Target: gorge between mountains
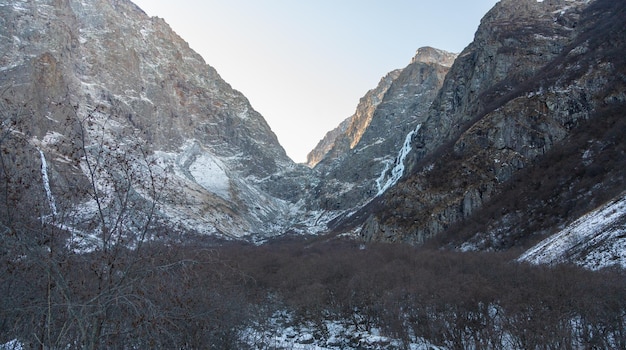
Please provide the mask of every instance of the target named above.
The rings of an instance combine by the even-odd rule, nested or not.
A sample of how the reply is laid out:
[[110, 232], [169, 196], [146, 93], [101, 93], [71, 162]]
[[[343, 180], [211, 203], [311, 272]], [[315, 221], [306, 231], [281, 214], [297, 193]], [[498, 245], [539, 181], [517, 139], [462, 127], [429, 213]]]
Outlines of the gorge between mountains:
[[626, 2], [621, 0], [500, 0], [483, 18], [472, 42], [458, 55], [430, 47], [419, 48], [406, 67], [389, 72], [359, 102], [353, 114], [328, 133], [309, 154], [307, 164], [293, 163], [264, 118], [162, 19], [150, 17], [130, 0], [0, 0], [0, 349], [141, 349], [609, 349], [626, 347], [626, 66]]
[[[93, 233], [117, 222], [129, 233], [137, 228], [260, 242], [284, 235], [346, 234], [362, 240], [423, 243], [436, 237], [452, 248], [500, 250], [528, 244], [600, 206], [624, 190], [622, 140], [609, 132], [620, 127], [624, 99], [622, 4], [603, 1], [500, 1], [483, 19], [472, 43], [458, 55], [428, 47], [420, 48], [407, 67], [390, 72], [362, 98], [354, 114], [329, 133], [308, 156], [308, 166], [291, 162], [263, 117], [160, 18], [151, 18], [129, 1], [69, 1], [6, 1], [0, 8], [5, 24], [2, 39], [3, 154], [11, 155], [3, 161], [6, 198], [15, 198], [1, 204], [10, 221], [16, 211], [33, 213], [33, 218], [73, 218], [59, 225], [78, 235], [75, 242], [84, 249], [98, 241]], [[571, 171], [563, 172], [542, 164], [554, 156]], [[535, 179], [545, 172], [555, 172], [550, 181]], [[120, 217], [120, 205], [133, 207]], [[142, 211], [152, 207], [149, 221]]]

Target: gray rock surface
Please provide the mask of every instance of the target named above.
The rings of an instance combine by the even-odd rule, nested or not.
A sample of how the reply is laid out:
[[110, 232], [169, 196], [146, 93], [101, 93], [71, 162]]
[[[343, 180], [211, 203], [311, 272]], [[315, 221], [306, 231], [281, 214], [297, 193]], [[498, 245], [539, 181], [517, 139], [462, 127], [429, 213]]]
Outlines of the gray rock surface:
[[[367, 240], [423, 242], [473, 214], [494, 196], [501, 194], [505, 183], [563, 141], [578, 125], [599, 115], [599, 110], [611, 106], [623, 106], [625, 86], [623, 61], [615, 52], [625, 52], [623, 32], [618, 29], [625, 24], [620, 5], [599, 1], [526, 1], [501, 1], [483, 19], [473, 42], [457, 58], [413, 142], [406, 166], [410, 175], [387, 192], [370, 214], [362, 212], [354, 216], [362, 218], [362, 237]], [[604, 41], [611, 37], [611, 44]]]
[[[158, 185], [159, 217], [165, 225], [189, 232], [220, 234], [233, 237], [276, 235], [289, 225], [289, 214], [304, 192], [308, 168], [292, 163], [261, 115], [254, 110], [246, 98], [228, 84], [161, 19], [151, 18], [129, 1], [77, 1], [16, 1], [0, 2], [0, 53], [0, 84], [5, 107], [13, 113], [11, 127], [2, 130], [8, 136], [1, 146], [22, 160], [17, 163], [36, 169], [39, 165], [37, 148], [42, 150], [49, 161], [51, 187], [53, 195], [72, 194], [62, 204], [69, 215], [76, 216], [72, 203], [80, 202], [79, 207], [89, 207], [93, 190], [89, 184], [96, 182], [97, 192], [107, 198], [107, 186], [133, 169], [131, 189], [147, 202], [155, 201], [157, 194], [149, 194], [141, 187], [151, 183]], [[30, 171], [32, 183], [41, 183], [36, 171]], [[18, 153], [9, 150], [13, 144], [23, 145]], [[83, 185], [79, 188], [69, 189], [71, 183]]]
[[[0, 0], [0, 199], [3, 233], [26, 215], [32, 222], [53, 224], [75, 239], [77, 249], [87, 249], [107, 225], [130, 231], [150, 226], [150, 232], [166, 232], [176, 239], [194, 233], [259, 242], [284, 233], [352, 233], [367, 241], [400, 241], [419, 243], [454, 229], [468, 236], [449, 244], [468, 249], [495, 249], [514, 246], [527, 231], [547, 232], [568, 222], [561, 218], [585, 211], [585, 206], [550, 217], [543, 202], [505, 199], [518, 188], [540, 191], [543, 181], [525, 182], [520, 174], [537, 174], [544, 170], [531, 170], [551, 159], [560, 162], [593, 179], [585, 188], [580, 179], [564, 176], [549, 180], [561, 193], [547, 199], [553, 204], [589, 201], [590, 210], [603, 203], [595, 191], [624, 191], [620, 159], [624, 159], [623, 143], [618, 136], [626, 97], [624, 6], [622, 2], [569, 0], [502, 0], [484, 17], [472, 43], [459, 56], [429, 47], [420, 48], [407, 66], [389, 73], [361, 99], [354, 114], [329, 133], [309, 155], [307, 165], [292, 163], [262, 116], [161, 19], [151, 18], [127, 0], [40, 0], [34, 1]], [[479, 230], [463, 224], [487, 221]], [[477, 220], [489, 208], [489, 219]]]

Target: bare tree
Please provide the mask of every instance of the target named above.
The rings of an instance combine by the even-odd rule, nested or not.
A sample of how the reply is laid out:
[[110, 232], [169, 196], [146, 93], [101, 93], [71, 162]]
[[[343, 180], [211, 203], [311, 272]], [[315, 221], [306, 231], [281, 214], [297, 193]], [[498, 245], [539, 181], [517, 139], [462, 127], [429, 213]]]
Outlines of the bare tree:
[[[12, 280], [9, 275], [17, 269], [32, 285], [21, 285], [19, 290], [6, 291], [4, 305], [11, 305], [19, 292], [30, 303], [21, 306], [36, 311], [32, 313], [17, 309], [15, 315], [35, 315], [31, 321], [23, 319], [22, 327], [14, 328], [15, 335], [32, 339], [31, 345], [48, 348], [65, 347], [69, 344], [80, 344], [81, 348], [99, 348], [113, 335], [115, 326], [108, 323], [113, 314], [121, 309], [126, 313], [136, 310], [141, 298], [133, 292], [133, 271], [138, 270], [144, 244], [155, 231], [155, 219], [160, 193], [167, 179], [157, 177], [154, 163], [141, 145], [133, 144], [123, 149], [113, 140], [107, 140], [105, 116], [96, 122], [94, 112], [79, 120], [77, 112], [71, 129], [78, 130], [79, 155], [68, 156], [78, 160], [87, 178], [87, 186], [75, 188], [58, 184], [51, 189], [49, 173], [55, 166], [46, 159], [47, 151], [32, 143], [31, 138], [19, 128], [20, 119], [32, 117], [32, 113], [7, 98], [0, 101], [0, 190], [2, 197], [0, 223], [2, 268], [0, 275], [3, 279]], [[53, 192], [71, 193], [70, 200], [86, 199], [82, 207], [94, 206], [94, 212], [76, 210], [76, 203], [63, 203], [57, 208]], [[0, 97], [10, 92], [7, 88]]]

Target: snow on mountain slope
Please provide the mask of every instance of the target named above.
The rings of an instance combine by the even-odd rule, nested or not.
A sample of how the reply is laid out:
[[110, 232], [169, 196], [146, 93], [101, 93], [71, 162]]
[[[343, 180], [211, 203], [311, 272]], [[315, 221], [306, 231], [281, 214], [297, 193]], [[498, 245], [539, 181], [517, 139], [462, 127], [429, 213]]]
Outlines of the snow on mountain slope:
[[[609, 123], [609, 109], [623, 116], [624, 100], [624, 3], [598, 0], [588, 3], [562, 0], [539, 3], [533, 0], [502, 0], [484, 17], [472, 43], [460, 54], [447, 74], [444, 82], [421, 122], [421, 127], [414, 137], [406, 159], [403, 179], [383, 193], [378, 201], [353, 215], [354, 220], [341, 222], [341, 229], [350, 230], [360, 228], [361, 236], [364, 240], [423, 243], [438, 235], [447, 235], [445, 239], [458, 240], [474, 235], [481, 230], [495, 232], [489, 220], [495, 221], [508, 212], [494, 208], [490, 215], [477, 217], [486, 204], [502, 198], [502, 206], [520, 199], [509, 197], [510, 185], [520, 171], [533, 167], [550, 152], [554, 152], [572, 137], [585, 122]], [[503, 232], [520, 232], [513, 241], [505, 235], [497, 235], [493, 245], [497, 250], [516, 244], [519, 236], [533, 234], [530, 220]], [[523, 207], [509, 216], [531, 213], [532, 207]], [[457, 234], [463, 227], [468, 227], [465, 235]], [[543, 178], [538, 184], [557, 180]], [[589, 190], [594, 193], [602, 188], [597, 187]], [[548, 207], [547, 201], [536, 205]], [[599, 169], [610, 170], [598, 164]], [[562, 216], [573, 215], [565, 211]]]
[[[308, 168], [294, 164], [286, 155], [268, 124], [243, 95], [231, 87], [161, 19], [149, 17], [132, 2], [124, 0], [12, 1], [0, 0], [0, 22], [9, 24], [0, 28], [0, 95], [13, 124], [2, 124], [1, 131], [9, 136], [0, 145], [17, 160], [14, 171], [32, 174], [30, 181], [44, 184], [36, 189], [45, 195], [44, 208], [23, 209], [43, 216], [52, 213], [66, 221], [68, 215], [83, 223], [103, 208], [112, 215], [122, 209], [116, 201], [128, 194], [138, 211], [128, 222], [142, 216], [147, 203], [156, 203], [157, 222], [169, 231], [200, 233], [239, 238], [257, 235], [265, 237], [284, 233], [290, 224], [290, 213], [297, 210], [307, 182]], [[82, 232], [88, 224], [58, 223], [59, 226]], [[15, 198], [37, 198], [39, 193], [22, 193]], [[102, 197], [100, 203], [92, 202], [95, 195]]]
[[536, 264], [552, 264], [572, 262], [583, 267], [595, 270], [612, 266], [620, 266], [626, 269], [626, 193], [622, 193], [620, 196], [575, 221], [559, 232], [549, 237], [527, 251], [519, 257], [518, 261]]

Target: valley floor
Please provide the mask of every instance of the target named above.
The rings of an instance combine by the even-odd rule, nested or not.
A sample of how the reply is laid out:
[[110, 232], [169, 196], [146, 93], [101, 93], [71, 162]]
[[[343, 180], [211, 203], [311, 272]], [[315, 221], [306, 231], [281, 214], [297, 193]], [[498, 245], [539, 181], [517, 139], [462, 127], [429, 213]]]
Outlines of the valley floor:
[[626, 277], [621, 269], [592, 271], [569, 265], [547, 266], [516, 262], [514, 253], [463, 253], [429, 249], [397, 244], [363, 244], [355, 241], [317, 237], [277, 241], [258, 246], [236, 243], [225, 243], [219, 246], [205, 244], [200, 241], [188, 241], [183, 245], [148, 243], [139, 249], [119, 251], [117, 255], [101, 252], [75, 254], [65, 251], [31, 249], [18, 257], [3, 253], [0, 269], [0, 344], [9, 347], [85, 348], [90, 347], [185, 349], [215, 348], [264, 349], [477, 349], [590, 348], [626, 348]]

